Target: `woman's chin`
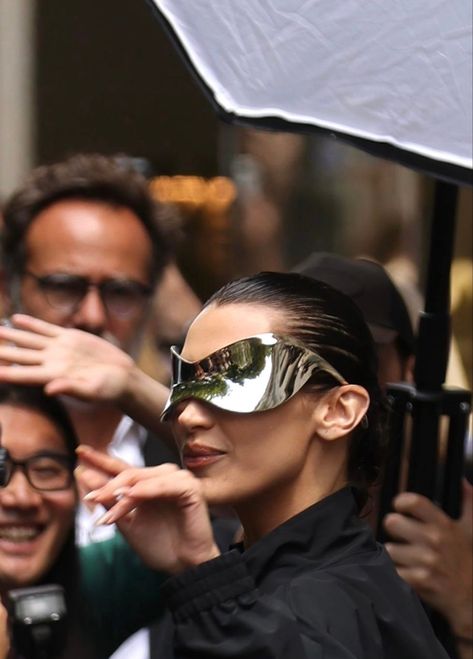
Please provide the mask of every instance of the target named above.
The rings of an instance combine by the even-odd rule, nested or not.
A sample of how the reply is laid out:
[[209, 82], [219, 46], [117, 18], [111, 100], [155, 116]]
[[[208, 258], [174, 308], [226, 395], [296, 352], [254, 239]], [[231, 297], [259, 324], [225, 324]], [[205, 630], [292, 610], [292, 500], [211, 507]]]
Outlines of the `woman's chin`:
[[233, 490], [228, 483], [221, 483], [216, 479], [206, 478], [202, 478], [202, 484], [204, 497], [208, 505], [214, 507], [229, 507], [233, 506], [234, 502]]

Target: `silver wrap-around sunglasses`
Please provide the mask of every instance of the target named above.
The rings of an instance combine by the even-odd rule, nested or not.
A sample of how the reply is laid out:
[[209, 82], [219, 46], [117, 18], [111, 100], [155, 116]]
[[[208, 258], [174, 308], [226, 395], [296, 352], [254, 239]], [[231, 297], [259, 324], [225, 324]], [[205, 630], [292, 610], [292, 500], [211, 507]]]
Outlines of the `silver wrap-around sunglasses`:
[[347, 384], [346, 380], [321, 356], [287, 338], [270, 333], [264, 333], [243, 339], [219, 349], [201, 360], [194, 362], [187, 361], [178, 352], [176, 346], [171, 347], [172, 371], [172, 383], [171, 392], [161, 417], [163, 421], [168, 420], [179, 402], [191, 398], [204, 401], [226, 411], [241, 413], [248, 413], [273, 409], [288, 400], [302, 388], [317, 371], [331, 375], [338, 384]]

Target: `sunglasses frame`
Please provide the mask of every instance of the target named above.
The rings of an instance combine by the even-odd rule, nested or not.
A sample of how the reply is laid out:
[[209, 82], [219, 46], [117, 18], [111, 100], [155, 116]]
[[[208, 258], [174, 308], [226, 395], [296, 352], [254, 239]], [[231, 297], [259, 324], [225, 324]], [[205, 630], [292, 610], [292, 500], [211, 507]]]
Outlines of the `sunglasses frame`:
[[181, 401], [192, 398], [206, 402], [226, 411], [241, 413], [248, 413], [268, 410], [278, 406], [287, 401], [304, 386], [317, 371], [325, 373], [332, 377], [338, 385], [348, 384], [342, 375], [321, 356], [291, 338], [268, 333], [264, 333], [237, 341], [221, 348], [200, 360], [193, 362], [185, 360], [179, 353], [176, 346], [171, 347], [171, 355], [173, 367], [173, 379], [171, 392], [161, 417], [163, 421], [168, 420], [176, 406]]

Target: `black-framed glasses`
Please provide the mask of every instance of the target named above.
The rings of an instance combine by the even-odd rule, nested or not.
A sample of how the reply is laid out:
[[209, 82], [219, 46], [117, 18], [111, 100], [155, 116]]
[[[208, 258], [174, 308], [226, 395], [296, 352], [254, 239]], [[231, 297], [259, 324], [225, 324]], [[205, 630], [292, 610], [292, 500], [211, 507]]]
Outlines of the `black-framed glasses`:
[[26, 270], [24, 274], [33, 278], [51, 307], [68, 314], [73, 313], [77, 310], [90, 288], [96, 288], [104, 305], [109, 314], [122, 317], [129, 317], [140, 311], [146, 301], [152, 293], [152, 288], [140, 282], [124, 278], [107, 278], [98, 283], [91, 282], [86, 276], [63, 273], [53, 273], [45, 275], [39, 275]]
[[14, 460], [10, 455], [7, 449], [0, 447], [0, 487], [6, 487], [17, 469], [21, 469], [28, 482], [33, 488], [43, 491], [56, 491], [69, 489], [72, 485], [73, 479], [74, 459], [63, 454], [52, 452], [45, 452], [39, 453], [23, 461]]

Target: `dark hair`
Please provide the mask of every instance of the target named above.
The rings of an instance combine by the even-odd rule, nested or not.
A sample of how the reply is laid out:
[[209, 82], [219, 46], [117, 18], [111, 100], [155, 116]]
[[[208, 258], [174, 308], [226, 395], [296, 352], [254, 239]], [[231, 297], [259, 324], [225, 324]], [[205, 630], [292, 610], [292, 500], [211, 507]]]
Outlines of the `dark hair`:
[[66, 451], [75, 466], [76, 456], [75, 450], [78, 445], [77, 437], [67, 412], [59, 401], [46, 395], [43, 391], [41, 387], [34, 387], [4, 384], [0, 382], [0, 405], [5, 404], [21, 406], [34, 410], [40, 413], [50, 420], [56, 427], [64, 440]]
[[30, 225], [38, 214], [51, 204], [66, 199], [73, 199], [97, 202], [112, 206], [124, 207], [132, 211], [142, 223], [149, 236], [152, 246], [152, 261], [150, 265], [150, 282], [153, 286], [158, 280], [169, 257], [170, 247], [170, 236], [166, 223], [167, 219], [165, 209], [152, 198], [146, 179], [136, 171], [131, 159], [123, 156], [106, 156], [98, 154], [76, 154], [63, 161], [38, 167], [31, 174], [22, 187], [15, 192], [5, 203], [3, 210], [2, 257], [7, 276], [11, 279], [22, 273], [27, 256], [25, 248], [25, 235]]
[[[367, 499], [369, 486], [377, 480], [380, 474], [385, 451], [384, 423], [385, 403], [377, 379], [377, 360], [373, 339], [360, 311], [350, 298], [324, 283], [296, 273], [261, 272], [229, 283], [216, 292], [207, 302], [205, 306], [238, 303], [267, 306], [281, 313], [283, 326], [273, 328], [275, 333], [292, 337], [327, 360], [349, 383], [364, 386], [370, 397], [370, 404], [367, 413], [367, 424], [360, 424], [350, 438], [348, 454], [347, 474], [350, 483], [355, 489], [360, 511]], [[330, 388], [337, 384], [332, 376], [318, 372], [309, 384]]]

